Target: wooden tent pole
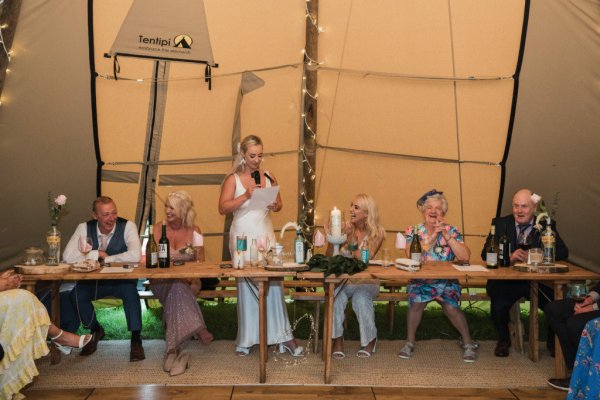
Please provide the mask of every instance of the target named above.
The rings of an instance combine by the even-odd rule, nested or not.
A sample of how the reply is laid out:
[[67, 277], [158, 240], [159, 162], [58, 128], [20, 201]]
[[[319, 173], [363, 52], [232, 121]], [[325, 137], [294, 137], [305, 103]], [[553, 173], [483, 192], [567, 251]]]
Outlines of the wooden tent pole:
[[312, 61], [318, 61], [318, 39], [319, 33], [316, 22], [318, 17], [319, 0], [311, 0], [306, 3], [308, 12], [306, 20], [306, 38], [304, 74], [305, 80], [303, 87], [306, 90], [303, 94], [304, 113], [305, 122], [303, 126], [302, 146], [305, 150], [300, 155], [300, 166], [302, 177], [301, 192], [304, 191], [304, 196], [300, 196], [299, 220], [304, 230], [305, 237], [309, 242], [309, 248], [312, 244], [314, 225], [314, 212], [316, 160], [317, 107], [317, 66]]

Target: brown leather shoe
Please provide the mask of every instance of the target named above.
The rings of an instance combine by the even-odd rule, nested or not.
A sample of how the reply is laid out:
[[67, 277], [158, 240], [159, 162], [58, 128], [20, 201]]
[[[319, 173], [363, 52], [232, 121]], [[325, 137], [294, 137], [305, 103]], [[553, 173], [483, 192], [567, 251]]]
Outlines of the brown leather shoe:
[[96, 332], [93, 333], [92, 338], [82, 349], [80, 353], [81, 356], [88, 356], [94, 353], [97, 349], [97, 345], [100, 340], [105, 336], [105, 333], [101, 327], [100, 330]]
[[145, 353], [141, 342], [131, 342], [130, 357], [130, 362], [140, 361], [145, 359]]
[[498, 357], [507, 357], [509, 356], [509, 352], [510, 344], [509, 342], [498, 341], [494, 351], [495, 356]]

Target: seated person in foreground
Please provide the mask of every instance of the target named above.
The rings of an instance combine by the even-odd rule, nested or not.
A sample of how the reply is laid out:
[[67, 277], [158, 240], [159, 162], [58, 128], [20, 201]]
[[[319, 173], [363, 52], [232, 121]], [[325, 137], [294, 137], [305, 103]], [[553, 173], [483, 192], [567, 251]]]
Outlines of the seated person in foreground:
[[[537, 203], [540, 198], [528, 189], [522, 189], [515, 193], [512, 202], [512, 214], [507, 216], [494, 218], [491, 224], [495, 226], [497, 236], [507, 234], [510, 245], [510, 263], [527, 262], [528, 254], [527, 249], [531, 247], [541, 247], [540, 232], [534, 228]], [[494, 325], [498, 332], [498, 341], [493, 353], [498, 357], [505, 357], [509, 356], [510, 338], [508, 326], [510, 318], [510, 308], [521, 298], [530, 299], [530, 282], [523, 280], [488, 280], [486, 287], [487, 293], [490, 298], [491, 317]], [[568, 256], [568, 249], [558, 233], [555, 223], [553, 220], [551, 227], [556, 235], [556, 260], [565, 260]], [[543, 310], [548, 301], [554, 298], [553, 289], [544, 285], [539, 285], [539, 308]], [[554, 334], [549, 330], [548, 334], [547, 347], [552, 355], [554, 351]], [[480, 256], [485, 260], [485, 245]], [[543, 231], [547, 222], [543, 221]]]
[[[352, 306], [359, 324], [361, 346], [355, 356], [360, 357], [369, 357], [376, 351], [377, 335], [373, 300], [378, 296], [380, 284], [375, 283], [367, 284], [342, 284], [336, 289], [335, 294], [332, 337], [333, 341], [333, 350], [332, 357], [337, 358], [344, 358], [343, 339], [345, 312], [348, 300], [352, 298]], [[373, 258], [378, 251], [385, 237], [385, 230], [379, 220], [378, 208], [373, 198], [366, 194], [358, 194], [353, 200], [350, 206], [350, 222], [342, 227], [342, 233], [347, 234], [347, 241], [342, 250], [348, 257], [361, 258], [359, 243], [369, 247], [369, 258]], [[327, 255], [331, 255], [334, 251], [329, 243], [327, 250]]]
[[59, 350], [66, 354], [70, 353], [73, 348], [81, 348], [91, 340], [91, 335], [80, 336], [64, 331], [52, 324], [45, 307], [33, 294], [25, 290], [18, 289], [21, 283], [21, 276], [10, 269], [0, 274], [0, 350], [0, 399], [11, 399], [16, 395], [39, 374], [34, 361], [50, 352], [45, 341], [48, 335]]
[[[212, 334], [208, 331], [201, 311], [195, 296], [200, 289], [200, 280], [159, 279], [151, 281], [150, 288], [160, 301], [163, 307], [163, 317], [166, 327], [165, 339], [166, 347], [163, 366], [163, 370], [173, 376], [181, 374], [186, 371], [189, 361], [189, 353], [183, 352], [182, 347], [187, 340], [197, 335], [204, 344], [210, 343], [213, 339]], [[171, 260], [190, 261], [195, 260], [198, 253], [198, 261], [204, 261], [204, 254], [203, 239], [199, 228], [195, 223], [196, 214], [193, 202], [189, 194], [183, 191], [169, 193], [165, 204], [166, 226], [166, 233], [169, 240]], [[162, 227], [158, 224], [154, 226], [154, 237], [160, 237]]]
[[[581, 335], [584, 328], [589, 321], [600, 317], [600, 283], [597, 283], [587, 295], [580, 303], [571, 298], [559, 300], [548, 303], [544, 309], [547, 321], [557, 335], [563, 353], [566, 366], [568, 370], [573, 369], [577, 353]], [[548, 384], [556, 389], [567, 390], [569, 386], [569, 379], [559, 379], [553, 378], [548, 380]]]
[[[136, 263], [140, 261], [141, 255], [141, 246], [136, 225], [132, 222], [118, 217], [116, 204], [110, 197], [102, 196], [93, 201], [92, 208], [92, 220], [79, 224], [65, 249], [63, 256], [65, 263], [75, 263], [86, 259], [97, 260], [102, 260], [107, 263], [114, 262], [127, 262]], [[124, 280], [110, 279], [112, 280], [79, 281], [71, 293], [71, 300], [84, 327], [91, 330], [93, 338], [87, 346], [82, 350], [81, 355], [87, 356], [93, 354], [96, 350], [98, 341], [104, 337], [104, 331], [101, 325], [97, 321], [92, 301], [108, 297], [115, 297], [123, 300], [123, 304], [128, 327], [131, 332], [131, 340], [130, 361], [137, 361], [145, 359], [141, 338], [142, 321], [141, 316], [141, 308], [136, 279]], [[90, 237], [93, 243], [92, 248], [87, 255], [80, 250], [79, 241], [85, 242], [86, 237]]]
[[584, 399], [600, 399], [600, 318], [596, 318], [587, 322], [581, 336], [574, 366], [573, 372], [568, 391], [567, 400]]
[[[461, 287], [458, 280], [435, 279], [431, 280], [416, 279], [410, 281], [406, 291], [409, 295], [409, 308], [407, 316], [407, 340], [399, 354], [400, 358], [409, 359], [415, 350], [416, 332], [421, 320], [423, 312], [429, 302], [434, 300], [441, 304], [443, 311], [453, 325], [460, 332], [463, 351], [463, 361], [468, 362], [475, 362], [478, 345], [471, 338], [466, 319], [460, 308]], [[422, 251], [421, 262], [436, 261], [469, 260], [470, 251], [464, 243], [462, 236], [456, 227], [446, 224], [444, 218], [448, 210], [448, 203], [443, 193], [433, 189], [422, 196], [417, 202], [417, 207], [422, 214], [424, 222], [406, 229], [407, 242], [414, 240], [420, 240]]]

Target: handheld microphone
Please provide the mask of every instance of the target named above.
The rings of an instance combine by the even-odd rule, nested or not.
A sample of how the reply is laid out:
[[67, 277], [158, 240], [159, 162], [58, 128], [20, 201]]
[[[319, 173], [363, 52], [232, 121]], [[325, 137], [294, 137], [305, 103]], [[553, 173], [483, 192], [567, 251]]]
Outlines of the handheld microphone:
[[251, 175], [254, 179], [256, 185], [259, 186], [260, 186], [261, 182], [260, 173], [259, 171], [255, 171], [251, 173]]

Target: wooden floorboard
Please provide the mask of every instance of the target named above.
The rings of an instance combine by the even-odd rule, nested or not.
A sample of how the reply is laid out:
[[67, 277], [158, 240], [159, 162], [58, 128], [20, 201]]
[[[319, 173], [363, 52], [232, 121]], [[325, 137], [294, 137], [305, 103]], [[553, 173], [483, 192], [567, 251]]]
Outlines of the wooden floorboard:
[[177, 386], [144, 385], [135, 387], [115, 388], [35, 390], [31, 388], [23, 392], [28, 400], [138, 400], [196, 399], [203, 400], [314, 400], [334, 400], [338, 399], [351, 400], [437, 400], [445, 399], [452, 400], [464, 399], [471, 400], [536, 400], [540, 399], [551, 400], [564, 400], [567, 393], [549, 388], [525, 389], [489, 389], [467, 388], [420, 388], [374, 387], [324, 386], [274, 386], [266, 385], [244, 386]]
[[491, 389], [469, 388], [390, 388], [374, 387], [373, 390], [375, 394], [376, 400], [436, 400], [441, 399], [458, 400], [462, 399], [477, 400], [489, 400], [493, 399], [510, 400], [516, 400], [516, 398], [509, 389]]

